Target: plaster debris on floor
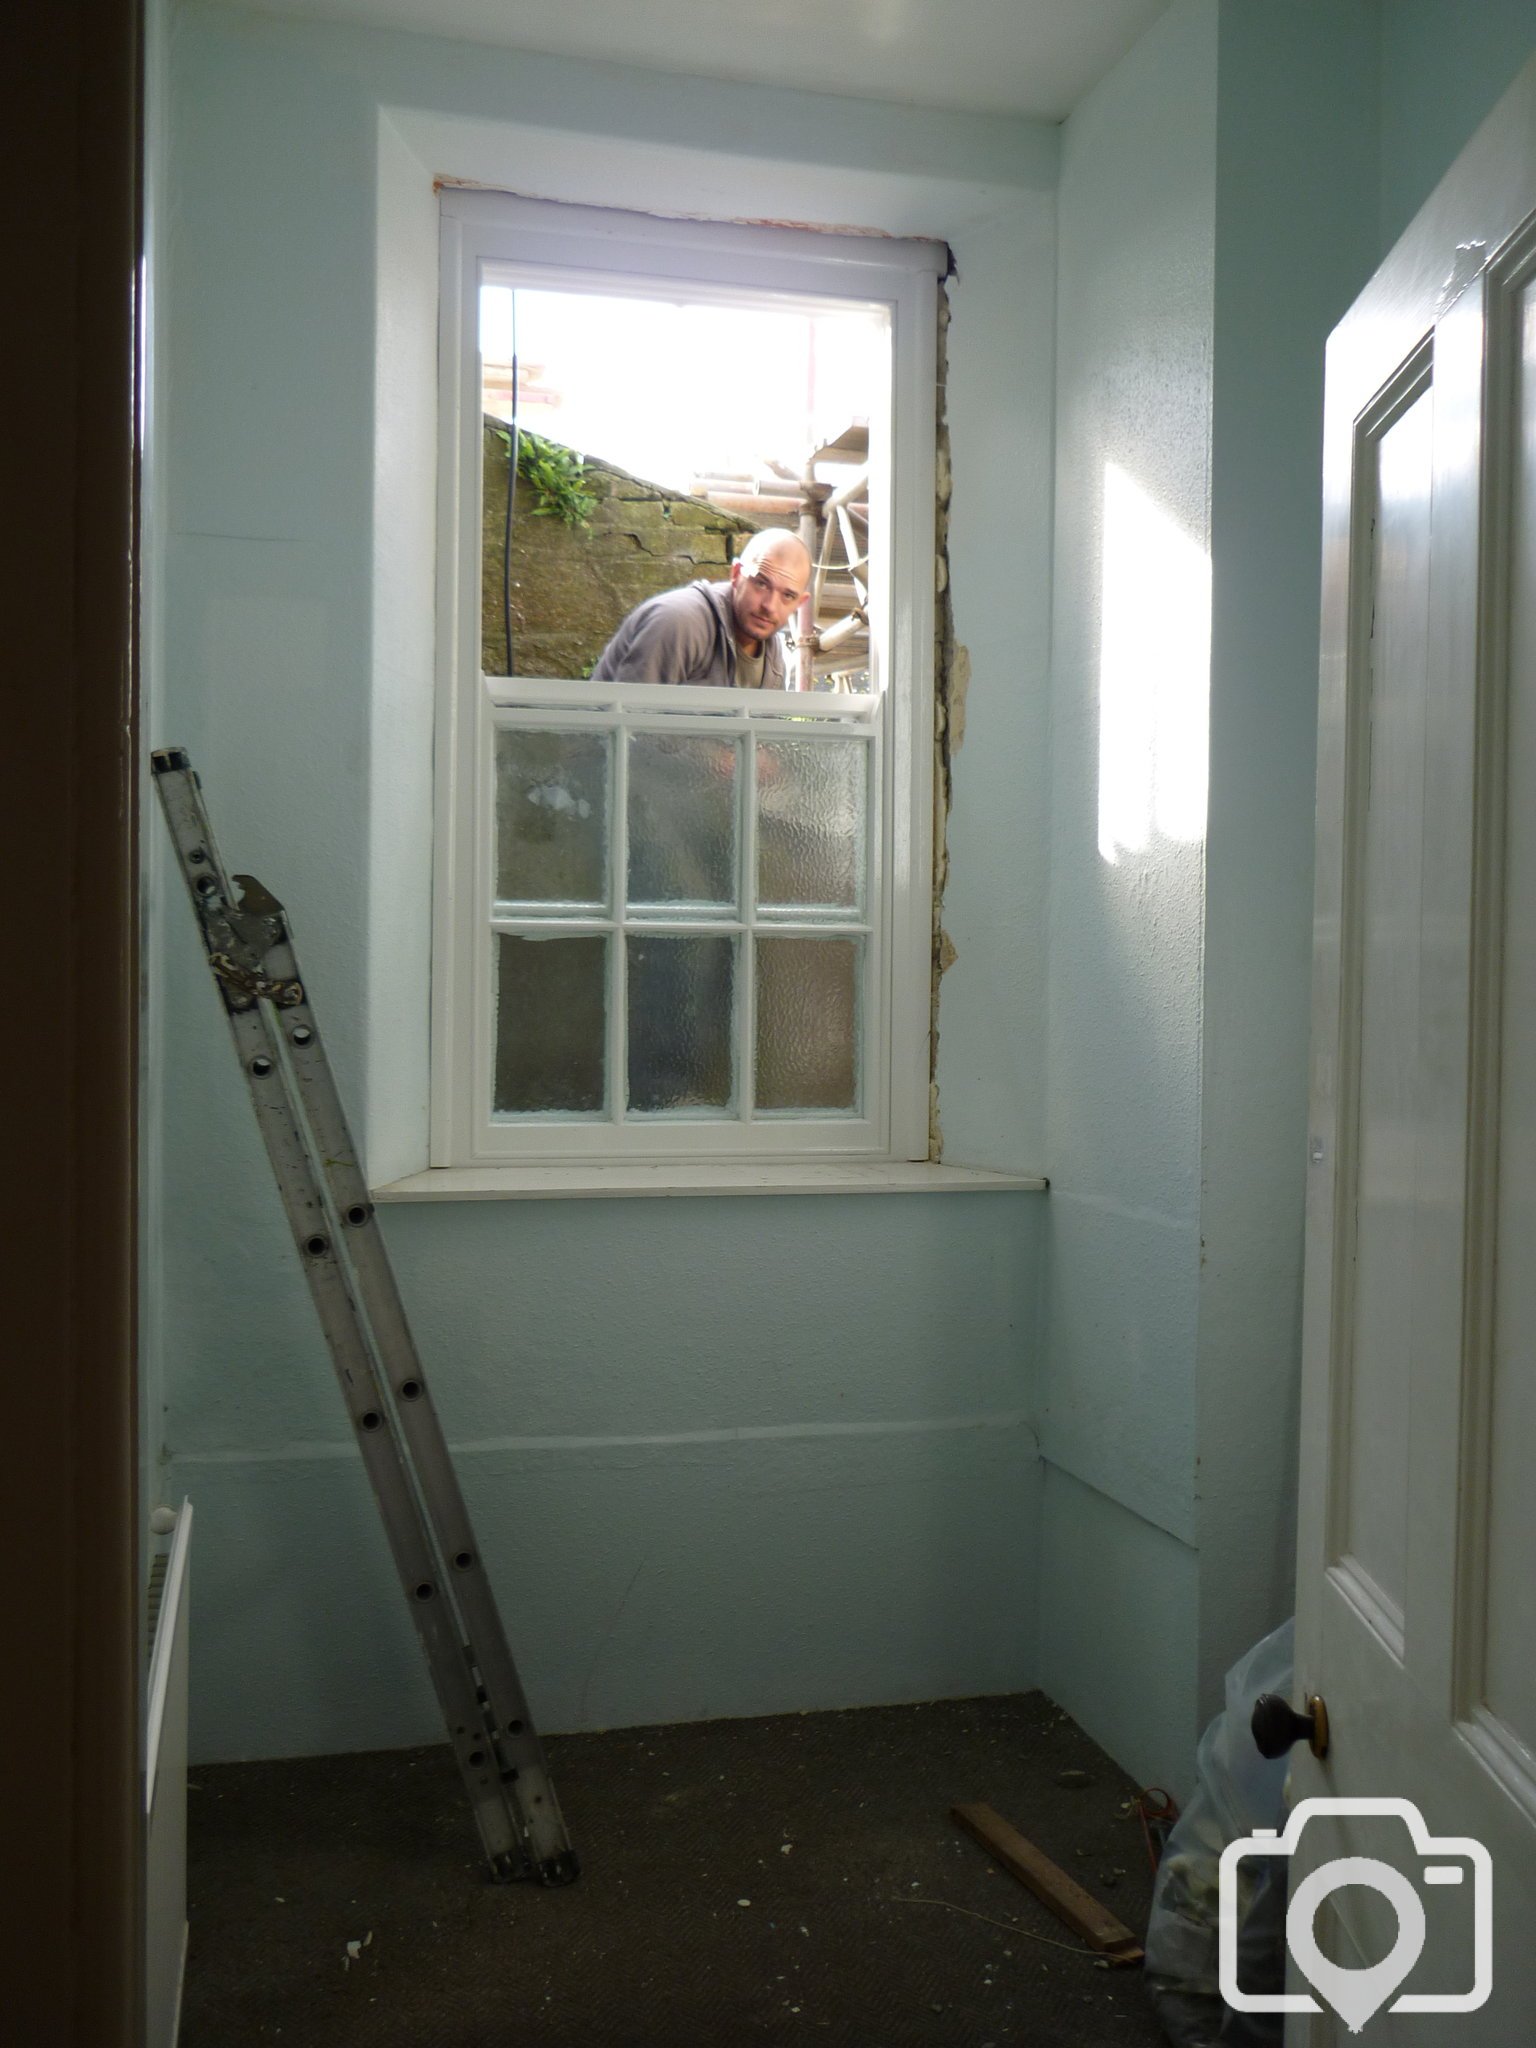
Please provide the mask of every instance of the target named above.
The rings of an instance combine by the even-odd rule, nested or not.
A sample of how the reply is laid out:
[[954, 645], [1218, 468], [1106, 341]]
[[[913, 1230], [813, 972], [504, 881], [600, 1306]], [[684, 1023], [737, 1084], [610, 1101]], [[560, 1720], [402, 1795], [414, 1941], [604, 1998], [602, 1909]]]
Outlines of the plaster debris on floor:
[[1131, 1781], [1041, 1694], [551, 1737], [548, 1760], [583, 1868], [578, 1883], [560, 1889], [489, 1883], [450, 1754], [434, 1749], [199, 1767], [189, 1815], [189, 1956], [181, 2048], [242, 2048], [278, 2037], [332, 2048], [733, 2048], [737, 2042], [813, 2042], [833, 2048], [966, 2048], [1027, 2038], [1033, 2048], [1157, 2048], [1160, 2037], [1137, 1969], [1112, 1969], [954, 1824], [952, 1805], [983, 1802], [1089, 1892], [1115, 1876], [1113, 1917], [1143, 1936], [1152, 1879]]

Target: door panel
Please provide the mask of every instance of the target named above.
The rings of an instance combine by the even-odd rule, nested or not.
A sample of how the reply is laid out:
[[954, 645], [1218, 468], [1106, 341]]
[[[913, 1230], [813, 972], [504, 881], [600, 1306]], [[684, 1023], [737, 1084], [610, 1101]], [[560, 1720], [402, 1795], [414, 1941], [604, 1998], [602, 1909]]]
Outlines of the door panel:
[[1418, 1060], [1419, 948], [1433, 399], [1426, 388], [1373, 441], [1376, 505], [1370, 567], [1372, 614], [1368, 717], [1362, 721], [1368, 754], [1361, 873], [1351, 914], [1360, 924], [1359, 1033], [1353, 1062], [1357, 1110], [1352, 1199], [1346, 1210], [1353, 1224], [1350, 1342], [1339, 1363], [1349, 1407], [1343, 1444], [1341, 1552], [1368, 1590], [1395, 1647], [1402, 1644], [1406, 1509], [1402, 1479], [1408, 1447], [1408, 1392], [1414, 1240], [1414, 1103]]
[[[1536, 2037], [1536, 1303], [1536, 62], [1499, 106], [1332, 339], [1328, 359], [1312, 1091], [1299, 1522], [1297, 1688], [1327, 1701], [1332, 1741], [1325, 1760], [1293, 1751], [1293, 1798], [1412, 1800], [1433, 1838], [1472, 1837], [1492, 1856], [1492, 1992], [1477, 1995], [1474, 1887], [1425, 1880], [1423, 1954], [1367, 2027], [1382, 2048], [1495, 2048]], [[1380, 1857], [1413, 1879], [1425, 1858], [1389, 1844], [1381, 1815], [1329, 1814], [1303, 1832], [1294, 1876], [1343, 1855]], [[1392, 1945], [1398, 1913], [1380, 1894], [1354, 1886], [1330, 1895], [1340, 1942], [1366, 1963]], [[1330, 2012], [1294, 2010], [1287, 2021], [1292, 2045], [1345, 2037]]]

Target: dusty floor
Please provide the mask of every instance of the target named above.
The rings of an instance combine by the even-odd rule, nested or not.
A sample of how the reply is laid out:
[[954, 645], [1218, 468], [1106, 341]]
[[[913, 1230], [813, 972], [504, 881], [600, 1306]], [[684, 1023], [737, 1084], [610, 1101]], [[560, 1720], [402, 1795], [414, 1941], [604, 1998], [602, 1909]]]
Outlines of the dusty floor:
[[446, 1749], [195, 1768], [189, 1800], [190, 1955], [183, 2021], [183, 2048], [236, 2048], [279, 2040], [299, 2048], [502, 2048], [730, 2048], [737, 2042], [1050, 2048], [1149, 2047], [1160, 2042], [1138, 1971], [1107, 1970], [950, 1821], [951, 1803], [986, 1801], [1142, 1934], [1151, 1875], [1138, 1822], [1124, 1810], [1135, 1787], [1041, 1694], [635, 1730], [551, 1739], [548, 1759], [584, 1875], [569, 1889], [493, 1885], [485, 1878], [466, 1803]]

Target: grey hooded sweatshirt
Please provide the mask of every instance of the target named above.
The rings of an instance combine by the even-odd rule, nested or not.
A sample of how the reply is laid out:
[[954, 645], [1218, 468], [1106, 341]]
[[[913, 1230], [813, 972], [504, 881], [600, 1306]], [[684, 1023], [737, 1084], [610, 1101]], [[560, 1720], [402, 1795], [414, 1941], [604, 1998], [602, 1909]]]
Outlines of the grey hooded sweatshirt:
[[[660, 593], [639, 604], [620, 625], [592, 672], [592, 679], [670, 683], [737, 685], [737, 650], [729, 582], [699, 581]], [[762, 688], [786, 688], [784, 648], [781, 637], [775, 634], [763, 643]]]

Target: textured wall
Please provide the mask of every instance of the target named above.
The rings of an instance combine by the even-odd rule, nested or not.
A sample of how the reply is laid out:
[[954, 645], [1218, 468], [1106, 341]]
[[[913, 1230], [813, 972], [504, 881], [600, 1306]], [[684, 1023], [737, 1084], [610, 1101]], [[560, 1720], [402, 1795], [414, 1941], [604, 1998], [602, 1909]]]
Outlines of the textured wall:
[[1382, 253], [1393, 244], [1483, 118], [1536, 48], [1536, 0], [1478, 0], [1474, 7], [1457, 0], [1380, 0], [1380, 192]]
[[1193, 1708], [1193, 1689], [1186, 1655], [1199, 1595], [1197, 1554], [1190, 1546], [1106, 1494], [1081, 1484], [1059, 1465], [1047, 1464], [1042, 1483], [1042, 1552], [1047, 1562], [1039, 1589], [1039, 1623], [1045, 1687], [1070, 1708], [1125, 1770], [1144, 1784], [1162, 1784], [1182, 1802], [1193, 1784], [1194, 1746], [1187, 1734]]
[[1217, 1707], [1225, 1668], [1291, 1609], [1309, 1004], [1323, 352], [1327, 336], [1397, 235], [1536, 43], [1536, 8], [1527, 1], [1468, 9], [1436, 0], [1301, 0], [1280, 10], [1223, 0], [1220, 31], [1212, 495], [1213, 617], [1201, 1120], [1201, 1257], [1197, 1387], [1200, 1717]]
[[[936, 1233], [921, 1201], [521, 1204], [388, 1212], [388, 1236], [459, 1470], [540, 1723], [562, 1729], [1011, 1688], [1023, 1682], [1031, 1593], [1035, 1480], [1016, 1360], [1034, 1278], [1009, 1202], [984, 1196], [957, 1199], [954, 1234]], [[177, 1355], [176, 1474], [199, 1504], [199, 1744], [219, 1754], [296, 1753], [434, 1739], [434, 1708], [340, 1406], [312, 1337], [310, 1308], [269, 1197], [258, 1272], [230, 1274], [236, 1292], [265, 1291], [265, 1326], [229, 1335], [216, 1374]], [[882, 1275], [878, 1298], [806, 1265], [807, 1237], [835, 1206], [838, 1252]]]
[[[424, 1127], [431, 735], [435, 175], [662, 211], [816, 219], [952, 238], [960, 267], [953, 332], [968, 378], [952, 409], [956, 489], [969, 537], [956, 577], [957, 629], [979, 649], [955, 812], [971, 838], [952, 884], [957, 915], [983, 936], [952, 998], [959, 1018], [1026, 979], [1042, 938], [1015, 910], [1038, 819], [1017, 812], [1012, 755], [1043, 779], [1046, 555], [1020, 562], [1006, 526], [1043, 533], [1048, 515], [1049, 352], [1055, 135], [1028, 123], [929, 115], [186, 8], [179, 18], [172, 165], [177, 215], [170, 479], [167, 737], [194, 747], [226, 853], [287, 901], [345, 1094], [379, 1179], [407, 1171]], [[1010, 1688], [1032, 1682], [1036, 1461], [1027, 1418], [1038, 1295], [1039, 1198], [991, 1195], [492, 1205], [391, 1210], [387, 1226], [413, 1317], [508, 1606], [536, 1710], [555, 1727]], [[194, 1745], [207, 1758], [431, 1739], [436, 1725], [189, 920], [166, 903], [164, 1314], [175, 1477], [199, 1503]], [[947, 1106], [1016, 1166], [1041, 1122], [1038, 1051], [1004, 1071], [976, 1056], [945, 1081]]]
[[[1217, 16], [1215, 0], [1179, 0], [1073, 114], [1064, 133], [1059, 209], [1058, 437], [1053, 682], [1049, 1052], [1049, 1320], [1039, 1408], [1043, 1455], [1076, 1484], [1049, 1486], [1042, 1561], [1048, 1591], [1042, 1596], [1042, 1676], [1047, 1689], [1105, 1741], [1121, 1734], [1117, 1694], [1144, 1690], [1155, 1704], [1136, 1751], [1149, 1769], [1179, 1777], [1193, 1733], [1195, 1344], [1198, 1295], [1200, 1037], [1214, 233]], [[1119, 1598], [1157, 1618], [1155, 1678], [1142, 1667], [1143, 1642], [1071, 1623], [1096, 1582], [1082, 1530], [1097, 1512], [1105, 1524], [1100, 1548], [1123, 1561]]]
[[1031, 204], [998, 208], [949, 232], [960, 274], [949, 283], [948, 396], [954, 482], [948, 533], [956, 639], [970, 657], [962, 740], [955, 754], [944, 925], [958, 956], [943, 978], [939, 1020], [939, 1109], [946, 1161], [1002, 1169], [1046, 1157], [1046, 892], [1051, 804], [1050, 623], [1053, 425], [1055, 210]]
[[1225, 1669], [1292, 1610], [1309, 1023], [1321, 499], [1322, 372], [1326, 337], [1374, 266], [1376, 9], [1371, 0], [1297, 0], [1282, 10], [1235, 3], [1222, 7], [1219, 48], [1212, 492], [1213, 608], [1201, 1122], [1202, 1205], [1197, 1407], [1201, 1718], [1220, 1705]]

